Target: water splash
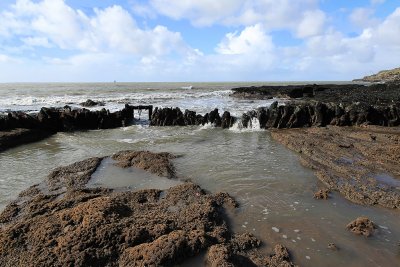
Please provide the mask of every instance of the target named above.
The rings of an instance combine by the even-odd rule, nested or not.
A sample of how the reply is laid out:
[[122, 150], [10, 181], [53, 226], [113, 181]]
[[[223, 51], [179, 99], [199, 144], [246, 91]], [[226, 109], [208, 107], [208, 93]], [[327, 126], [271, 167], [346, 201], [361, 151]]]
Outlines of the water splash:
[[247, 128], [243, 126], [242, 122], [240, 119], [234, 123], [234, 124], [229, 130], [233, 132], [239, 133], [246, 132], [253, 132], [264, 131], [264, 129], [261, 129], [259, 121], [257, 118], [253, 117], [248, 123], [248, 127]]

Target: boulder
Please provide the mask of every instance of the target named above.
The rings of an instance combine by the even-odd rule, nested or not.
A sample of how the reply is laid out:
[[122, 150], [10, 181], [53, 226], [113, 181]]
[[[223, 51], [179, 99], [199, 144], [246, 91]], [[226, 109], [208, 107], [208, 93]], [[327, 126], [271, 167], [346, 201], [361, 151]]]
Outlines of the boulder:
[[365, 217], [358, 217], [358, 218], [348, 224], [346, 227], [349, 230], [353, 233], [357, 235], [363, 235], [367, 237], [371, 236], [376, 228], [378, 228], [376, 226], [369, 218]]
[[90, 99], [89, 99], [84, 102], [79, 104], [82, 106], [85, 107], [103, 106], [106, 104], [104, 102], [100, 102], [94, 101]]

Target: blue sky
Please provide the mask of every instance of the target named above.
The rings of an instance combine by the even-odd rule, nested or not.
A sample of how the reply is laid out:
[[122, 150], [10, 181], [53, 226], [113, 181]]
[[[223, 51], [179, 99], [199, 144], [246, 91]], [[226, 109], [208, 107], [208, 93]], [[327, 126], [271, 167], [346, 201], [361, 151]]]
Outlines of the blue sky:
[[349, 80], [371, 74], [379, 70], [398, 67], [400, 55], [400, 0], [195, 0], [127, 0], [123, 1], [101, 0], [1, 0], [0, 5], [0, 82], [48, 82], [141, 81], [280, 81]]

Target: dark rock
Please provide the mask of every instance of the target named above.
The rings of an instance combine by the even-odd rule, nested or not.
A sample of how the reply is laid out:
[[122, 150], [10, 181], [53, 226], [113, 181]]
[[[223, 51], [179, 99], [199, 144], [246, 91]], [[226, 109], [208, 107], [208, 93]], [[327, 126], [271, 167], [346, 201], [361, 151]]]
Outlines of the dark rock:
[[22, 129], [18, 128], [16, 129], [5, 131], [1, 131], [0, 134], [0, 151], [2, 151], [10, 148], [29, 143], [42, 140], [52, 135], [52, 132], [45, 131], [37, 129]]
[[263, 108], [259, 108], [257, 111], [257, 118], [259, 122], [260, 126], [261, 129], [265, 129], [269, 118], [269, 115], [267, 110]]
[[288, 93], [288, 97], [293, 98], [299, 98], [303, 97], [303, 88], [293, 88], [295, 89], [291, 89]]
[[201, 124], [201, 120], [198, 119], [196, 113], [197, 112], [191, 111], [186, 109], [184, 115], [184, 119], [185, 125], [197, 125]]
[[213, 124], [216, 127], [220, 127], [222, 122], [221, 123], [221, 118], [219, 114], [218, 109], [215, 109], [209, 113], [209, 123]]
[[232, 117], [228, 111], [225, 111], [222, 116], [221, 121], [221, 127], [225, 129], [225, 128], [229, 128], [233, 126], [235, 120], [234, 117]]
[[41, 108], [40, 112], [38, 113], [37, 118], [42, 128], [55, 132], [61, 131], [62, 129], [60, 118], [60, 111], [55, 108]]
[[82, 103], [80, 103], [81, 106], [86, 107], [102, 106], [106, 105], [103, 103], [105, 102], [97, 102], [90, 99], [88, 99], [88, 100]]

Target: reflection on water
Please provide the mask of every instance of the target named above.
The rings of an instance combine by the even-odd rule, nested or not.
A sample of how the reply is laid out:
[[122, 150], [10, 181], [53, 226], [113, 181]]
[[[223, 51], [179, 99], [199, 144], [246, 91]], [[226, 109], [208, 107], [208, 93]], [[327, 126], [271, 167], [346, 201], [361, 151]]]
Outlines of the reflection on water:
[[121, 189], [139, 190], [144, 189], [159, 189], [161, 190], [168, 189], [174, 186], [181, 184], [179, 181], [157, 176], [141, 169], [135, 168], [136, 167], [122, 168], [115, 165], [116, 161], [108, 157], [102, 161], [102, 162], [98, 168], [93, 174], [92, 177], [87, 186], [90, 187], [101, 187]]
[[[23, 189], [42, 180], [54, 166], [65, 165], [92, 156], [105, 156], [125, 149], [142, 150], [150, 150], [156, 152], [166, 151], [183, 156], [174, 160], [179, 178], [192, 180], [211, 192], [226, 191], [239, 201], [241, 206], [232, 216], [232, 227], [236, 232], [251, 231], [265, 243], [264, 250], [268, 253], [277, 241], [287, 246], [293, 253], [295, 262], [303, 266], [396, 266], [400, 262], [398, 243], [400, 239], [399, 212], [378, 208], [364, 207], [350, 203], [336, 194], [328, 201], [313, 200], [312, 195], [318, 186], [318, 182], [311, 170], [303, 167], [299, 164], [298, 156], [272, 140], [268, 132], [245, 132], [216, 129], [205, 127], [163, 127], [134, 126], [120, 129], [74, 133], [66, 133], [58, 134], [44, 141], [9, 150], [0, 155], [0, 204], [3, 208], [7, 201], [15, 197]], [[145, 179], [152, 179], [154, 186], [167, 188], [171, 185], [163, 182], [150, 175], [131, 170], [134, 174], [142, 179], [131, 184], [126, 184], [127, 180], [118, 181], [104, 179], [124, 170], [107, 168], [99, 171], [91, 183], [100, 183], [106, 186], [137, 186], [141, 184], [147, 187]], [[347, 223], [361, 215], [367, 216], [380, 226], [375, 236], [368, 238], [353, 235], [345, 229]], [[328, 248], [328, 243], [335, 243], [339, 250], [334, 252]], [[102, 164], [111, 164], [107, 161]]]

